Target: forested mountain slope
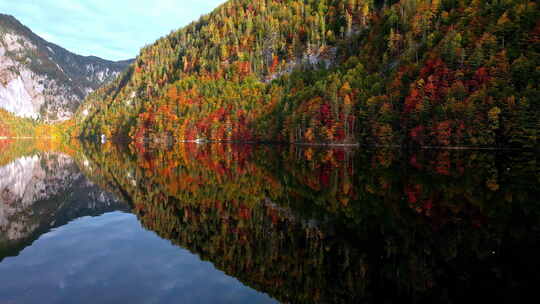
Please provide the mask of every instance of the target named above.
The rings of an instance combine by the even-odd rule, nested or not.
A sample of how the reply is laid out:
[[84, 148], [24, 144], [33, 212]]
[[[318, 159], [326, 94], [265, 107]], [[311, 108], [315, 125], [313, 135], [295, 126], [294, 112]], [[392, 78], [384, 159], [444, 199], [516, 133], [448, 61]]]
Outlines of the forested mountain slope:
[[536, 2], [519, 0], [470, 1], [466, 0], [412, 0], [390, 1], [356, 0], [231, 0], [197, 21], [144, 48], [133, 66], [112, 84], [101, 89], [91, 96], [77, 114], [77, 128], [73, 133], [85, 137], [94, 137], [101, 134], [119, 138], [131, 137], [137, 140], [145, 138], [161, 139], [174, 137], [181, 140], [201, 138], [216, 140], [352, 143], [452, 146], [504, 146], [535, 147], [537, 138], [540, 71], [540, 11]]
[[31, 31], [12, 16], [0, 14], [0, 107], [20, 117], [39, 119], [46, 122], [54, 122], [63, 121], [70, 118], [87, 95], [105, 83], [114, 79], [127, 68], [131, 61], [124, 61], [114, 62], [91, 56], [87, 57], [76, 55], [56, 45], [46, 41]]

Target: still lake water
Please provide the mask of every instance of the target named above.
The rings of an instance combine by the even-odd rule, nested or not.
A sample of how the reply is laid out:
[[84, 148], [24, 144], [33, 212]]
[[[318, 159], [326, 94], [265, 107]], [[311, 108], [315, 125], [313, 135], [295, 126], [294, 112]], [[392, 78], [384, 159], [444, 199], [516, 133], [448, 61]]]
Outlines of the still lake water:
[[536, 155], [523, 153], [433, 150], [413, 151], [256, 145], [184, 144], [162, 149], [76, 143], [61, 147], [31, 142], [3, 141], [0, 145], [0, 303], [393, 303], [458, 303], [471, 300], [518, 303], [535, 292], [540, 280], [540, 194]]

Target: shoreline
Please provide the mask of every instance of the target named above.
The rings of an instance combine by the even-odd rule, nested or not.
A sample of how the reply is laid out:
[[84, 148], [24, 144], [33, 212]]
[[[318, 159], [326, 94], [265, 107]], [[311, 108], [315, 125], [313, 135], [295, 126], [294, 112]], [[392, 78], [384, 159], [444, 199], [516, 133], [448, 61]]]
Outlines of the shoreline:
[[[331, 147], [354, 148], [367, 147], [372, 148], [410, 149], [410, 147], [398, 145], [365, 145], [358, 143], [317, 143], [295, 142], [292, 143], [275, 141], [243, 141], [221, 140], [177, 140], [173, 139], [171, 143], [193, 143], [202, 145], [203, 144], [238, 144], [261, 145], [292, 145], [310, 147]], [[507, 147], [503, 147], [457, 146], [417, 146], [416, 149], [429, 150], [472, 150], [495, 151], [528, 151], [531, 149], [523, 149]], [[14, 137], [4, 137], [0, 137], [0, 140], [8, 140], [12, 139], [17, 140], [50, 140], [55, 138], [53, 137], [32, 137], [28, 136]], [[135, 140], [130, 140], [112, 139], [111, 143], [126, 143], [135, 142]], [[144, 141], [145, 145], [150, 139], [145, 139]], [[77, 139], [83, 141], [90, 141], [87, 139]], [[159, 144], [165, 144], [162, 142], [153, 142]]]
[[[496, 147], [468, 146], [428, 146], [426, 145], [413, 147], [398, 145], [367, 145], [359, 143], [322, 143], [292, 142], [266, 141], [244, 141], [222, 140], [180, 140], [172, 139], [172, 144], [177, 143], [187, 143], [206, 144], [221, 143], [225, 144], [227, 143], [232, 144], [277, 145], [291, 145], [313, 147], [332, 147], [355, 148], [365, 147], [372, 148], [408, 149], [413, 148], [425, 150], [473, 150], [496, 151], [529, 151], [532, 149], [524, 149], [508, 147]], [[135, 142], [135, 140], [129, 140], [125, 141], [121, 140], [118, 142]], [[143, 141], [145, 144], [152, 139], [147, 138]], [[157, 144], [165, 144], [162, 142], [153, 142]], [[112, 142], [116, 142], [113, 139]]]
[[18, 139], [36, 139], [34, 140], [43, 139], [54, 139], [54, 137], [0, 137], [0, 140]]

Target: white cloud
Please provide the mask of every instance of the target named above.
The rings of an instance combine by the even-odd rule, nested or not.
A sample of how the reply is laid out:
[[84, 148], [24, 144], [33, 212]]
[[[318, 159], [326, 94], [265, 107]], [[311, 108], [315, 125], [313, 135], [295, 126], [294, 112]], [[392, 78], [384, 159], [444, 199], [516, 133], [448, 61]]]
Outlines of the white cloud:
[[197, 19], [202, 15], [208, 13], [224, 1], [220, 0], [115, 0], [38, 0], [0, 0], [0, 12], [13, 15], [37, 34], [49, 41], [57, 44], [73, 52], [83, 55], [95, 55], [106, 59], [117, 60], [132, 58], [137, 55], [141, 47]]

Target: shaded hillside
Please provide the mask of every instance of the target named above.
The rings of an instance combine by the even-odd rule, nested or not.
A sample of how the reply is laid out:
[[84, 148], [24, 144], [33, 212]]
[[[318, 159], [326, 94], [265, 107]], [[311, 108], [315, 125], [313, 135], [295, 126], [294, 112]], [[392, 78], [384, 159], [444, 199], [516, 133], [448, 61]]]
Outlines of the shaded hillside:
[[46, 41], [38, 36], [12, 16], [0, 14], [0, 107], [22, 117], [29, 117], [51, 122], [65, 120], [71, 117], [85, 97], [100, 86], [112, 80], [128, 67], [131, 61], [124, 61], [114, 62], [91, 56], [86, 57], [74, 54], [52, 43]]
[[519, 0], [500, 1], [412, 0], [390, 1], [355, 0], [311, 1], [306, 0], [264, 1], [231, 0], [197, 21], [144, 48], [129, 71], [110, 85], [92, 95], [76, 117], [80, 128], [74, 133], [88, 138], [103, 134], [110, 137], [155, 138], [173, 137], [183, 140], [202, 138], [218, 140], [263, 140], [291, 142], [324, 142], [328, 143], [357, 142], [386, 145], [395, 144], [534, 147], [537, 139], [540, 48], [540, 15], [537, 3]]

